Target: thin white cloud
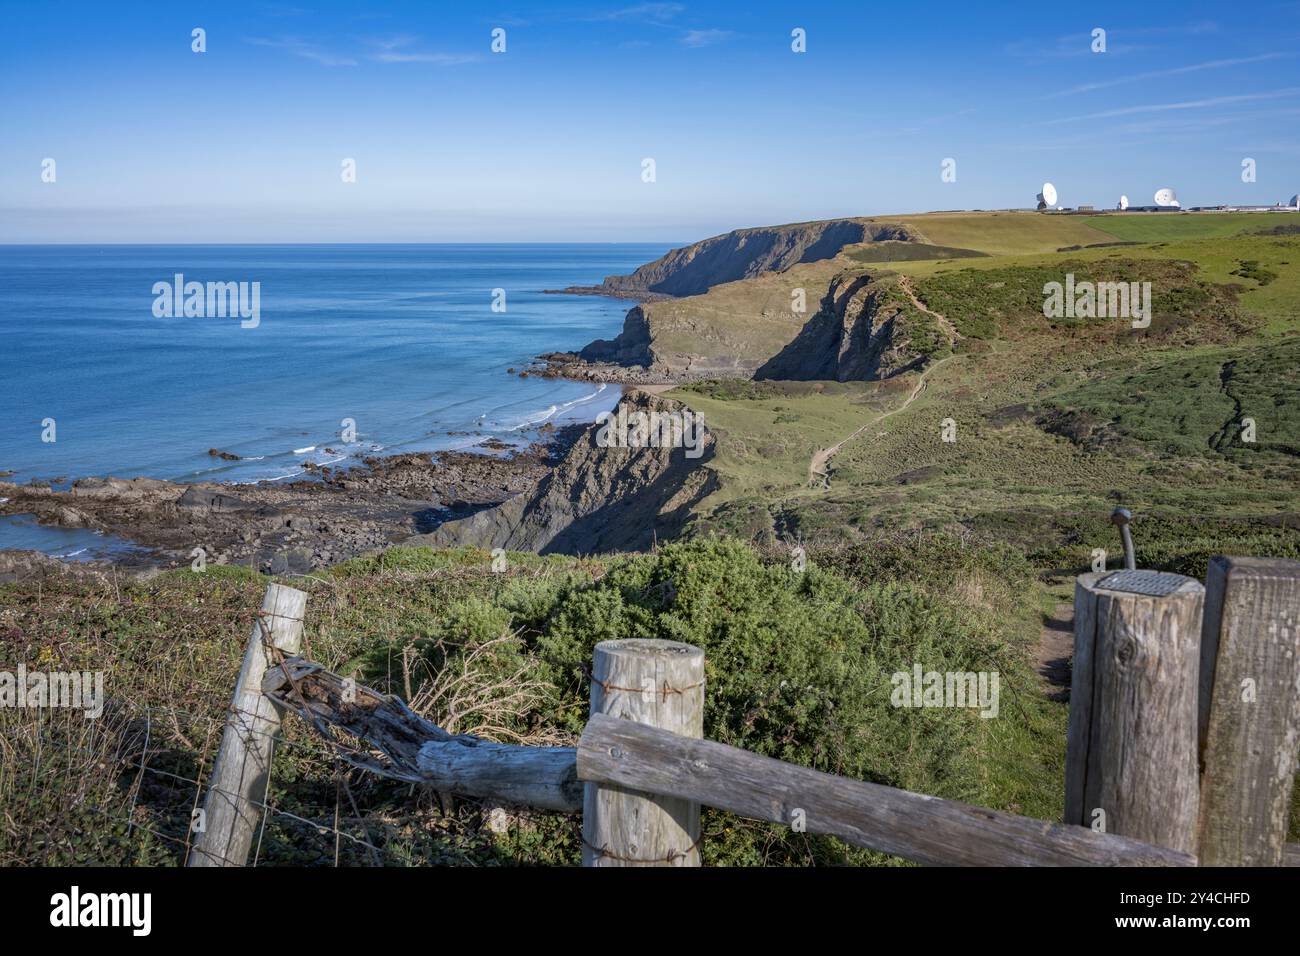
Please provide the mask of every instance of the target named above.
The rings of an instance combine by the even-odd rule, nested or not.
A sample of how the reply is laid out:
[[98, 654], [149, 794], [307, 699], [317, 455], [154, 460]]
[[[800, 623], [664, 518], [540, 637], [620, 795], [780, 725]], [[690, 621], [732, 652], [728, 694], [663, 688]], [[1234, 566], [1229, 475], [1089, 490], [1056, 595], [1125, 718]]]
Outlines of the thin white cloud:
[[723, 41], [732, 35], [731, 31], [716, 29], [694, 29], [685, 31], [680, 42], [689, 47], [702, 47], [712, 45]]
[[1091, 29], [1056, 37], [1046, 41], [1037, 38], [1014, 41], [1006, 45], [1005, 52], [1011, 56], [1037, 60], [1070, 58], [1100, 55], [1117, 56], [1153, 49], [1149, 44], [1131, 42], [1137, 38], [1163, 38], [1206, 34], [1218, 32], [1220, 26], [1214, 21], [1202, 20], [1171, 26], [1129, 28], [1125, 27], [1109, 27], [1103, 23], [1093, 25], [1107, 30], [1107, 47], [1105, 55], [1092, 52]]
[[473, 55], [463, 54], [431, 53], [388, 51], [377, 54], [373, 58], [376, 62], [387, 63], [428, 63], [445, 66], [465, 64], [477, 61], [478, 57]]
[[1296, 54], [1275, 52], [1250, 57], [1210, 61], [1186, 66], [1136, 74], [1104, 81], [1082, 84], [1047, 95], [1047, 99], [1084, 93], [1125, 84], [1210, 70], [1292, 57]]
[[363, 41], [368, 45], [383, 50], [393, 50], [409, 46], [417, 41], [418, 37], [408, 34], [401, 34], [396, 36], [382, 37], [369, 37]]
[[686, 10], [685, 6], [679, 3], [663, 2], [650, 2], [592, 15], [584, 19], [596, 21], [635, 21], [660, 23], [673, 18]]
[[326, 66], [334, 67], [341, 66], [357, 66], [357, 60], [352, 56], [330, 52], [313, 43], [294, 37], [269, 38], [253, 37], [244, 41], [254, 45], [285, 50], [296, 56], [314, 61]]
[[1300, 86], [1261, 93], [1214, 97], [1205, 99], [1128, 107], [1103, 111], [1071, 117], [1065, 117], [1047, 121], [1048, 124], [1056, 124], [1110, 118], [1145, 113], [1208, 108], [1225, 105], [1291, 96], [1300, 95]]
[[363, 55], [359, 59], [357, 55], [333, 52], [313, 42], [297, 37], [266, 38], [262, 37], [246, 38], [246, 42], [255, 45], [285, 50], [295, 56], [311, 60], [330, 67], [347, 66], [357, 66], [362, 58], [377, 63], [424, 63], [445, 66], [458, 65], [478, 61], [478, 57], [474, 55], [424, 51], [409, 49], [421, 39], [410, 35], [400, 35], [391, 37], [375, 37], [366, 39], [363, 43], [373, 51]]
[[427, 63], [444, 66], [458, 65], [473, 62], [479, 59], [476, 55], [414, 50], [410, 48], [420, 42], [420, 37], [411, 35], [399, 35], [391, 37], [378, 37], [368, 38], [365, 42], [378, 51], [370, 56], [372, 60], [382, 63]]
[[1112, 34], [1108, 38], [1106, 54], [1096, 54], [1091, 50], [1092, 38], [1088, 31], [1058, 37], [1048, 41], [1033, 39], [1019, 40], [1006, 45], [1005, 52], [1010, 56], [1030, 60], [1051, 60], [1097, 56], [1118, 56], [1141, 52], [1152, 49], [1149, 45], [1118, 41]]

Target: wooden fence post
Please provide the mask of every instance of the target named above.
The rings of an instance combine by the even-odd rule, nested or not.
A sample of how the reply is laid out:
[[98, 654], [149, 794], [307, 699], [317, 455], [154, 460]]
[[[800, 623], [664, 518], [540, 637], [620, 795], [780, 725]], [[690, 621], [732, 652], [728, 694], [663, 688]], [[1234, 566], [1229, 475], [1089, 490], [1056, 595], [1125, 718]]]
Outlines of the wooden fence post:
[[1075, 585], [1075, 641], [1066, 766], [1065, 823], [1103, 827], [1107, 832], [1195, 854], [1198, 808], [1197, 721], [1198, 676], [1204, 587], [1190, 577], [1146, 571], [1081, 574]]
[[273, 583], [267, 586], [261, 610], [253, 625], [204, 803], [204, 829], [198, 834], [187, 861], [188, 866], [244, 866], [263, 812], [268, 787], [274, 735], [279, 731], [281, 715], [278, 709], [262, 692], [265, 671], [276, 663], [265, 643], [264, 625], [272, 644], [287, 656], [296, 654], [300, 648], [307, 595], [301, 591]]
[[[653, 726], [688, 738], [703, 737], [704, 653], [698, 647], [665, 640], [619, 640], [599, 642], [594, 649], [589, 713], [604, 714]], [[583, 792], [583, 866], [699, 866], [700, 803], [603, 784], [586, 783]]]
[[1202, 865], [1282, 865], [1300, 739], [1300, 562], [1284, 559], [1215, 557], [1208, 567], [1201, 655], [1199, 720], [1202, 768], [1198, 855]]

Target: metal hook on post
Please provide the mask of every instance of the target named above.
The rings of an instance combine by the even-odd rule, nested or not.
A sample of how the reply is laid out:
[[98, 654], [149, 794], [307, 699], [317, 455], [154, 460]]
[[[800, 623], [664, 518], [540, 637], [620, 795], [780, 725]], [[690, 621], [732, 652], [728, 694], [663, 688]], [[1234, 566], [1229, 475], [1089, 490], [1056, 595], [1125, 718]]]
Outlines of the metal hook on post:
[[1124, 567], [1128, 570], [1136, 570], [1135, 552], [1129, 525], [1132, 519], [1132, 514], [1127, 508], [1117, 507], [1111, 515], [1111, 522], [1119, 527], [1124, 551]]

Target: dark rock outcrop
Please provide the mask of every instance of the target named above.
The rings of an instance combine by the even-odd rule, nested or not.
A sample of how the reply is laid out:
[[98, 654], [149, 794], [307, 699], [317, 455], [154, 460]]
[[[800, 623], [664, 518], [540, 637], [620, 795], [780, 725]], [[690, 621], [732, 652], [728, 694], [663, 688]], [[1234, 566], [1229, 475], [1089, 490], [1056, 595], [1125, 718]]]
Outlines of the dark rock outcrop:
[[581, 361], [591, 363], [608, 363], [630, 367], [634, 366], [651, 367], [655, 361], [651, 351], [651, 335], [644, 311], [639, 305], [629, 310], [625, 317], [623, 330], [615, 340], [596, 340], [582, 349], [578, 356]]
[[22, 581], [45, 580], [55, 580], [63, 578], [88, 579], [102, 581], [107, 579], [112, 566], [101, 562], [66, 562], [36, 551], [24, 550], [0, 551], [0, 584]]
[[177, 501], [177, 505], [181, 510], [205, 512], [227, 512], [244, 510], [251, 507], [248, 503], [234, 496], [213, 489], [191, 486], [186, 489]]
[[[688, 457], [684, 447], [600, 447], [597, 442], [599, 426], [593, 425], [573, 446], [563, 460], [533, 488], [497, 506], [445, 524], [432, 533], [406, 539], [404, 545], [440, 547], [471, 546], [543, 553], [585, 554], [646, 550], [657, 540], [667, 540], [681, 531], [693, 506], [717, 489], [717, 473], [703, 466], [714, 454], [715, 440], [706, 430], [702, 432], [699, 457]], [[681, 413], [687, 410], [679, 403], [637, 390], [623, 397], [618, 407], [630, 417], [638, 413]]]

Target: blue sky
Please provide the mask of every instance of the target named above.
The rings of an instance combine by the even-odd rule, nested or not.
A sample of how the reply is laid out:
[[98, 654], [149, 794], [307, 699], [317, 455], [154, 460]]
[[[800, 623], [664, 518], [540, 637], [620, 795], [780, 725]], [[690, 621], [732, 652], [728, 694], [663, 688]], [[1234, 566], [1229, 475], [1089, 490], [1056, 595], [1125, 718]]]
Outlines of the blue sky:
[[[1158, 186], [1173, 185], [1185, 203], [1278, 201], [1300, 191], [1300, 3], [1110, 3], [1021, 5], [982, 3], [505, 3], [36, 3], [3, 1], [0, 37], [0, 242], [686, 241], [738, 227], [845, 215], [1030, 205], [1043, 179], [1057, 184], [1062, 204], [1112, 205], [1121, 192], [1145, 203]], [[194, 27], [206, 29], [207, 52], [191, 52]], [[793, 29], [806, 30], [807, 53], [791, 51]], [[343, 159], [356, 159], [357, 182], [341, 181]], [[1244, 158], [1256, 160], [1257, 182], [1241, 182]], [[1106, 52], [1091, 52], [1093, 29], [1106, 29]], [[56, 182], [41, 182], [43, 159], [56, 160]], [[942, 182], [941, 162], [956, 159], [956, 182]], [[505, 29], [506, 52], [490, 51], [494, 28]], [[645, 158], [654, 158], [656, 182], [641, 181]]]

